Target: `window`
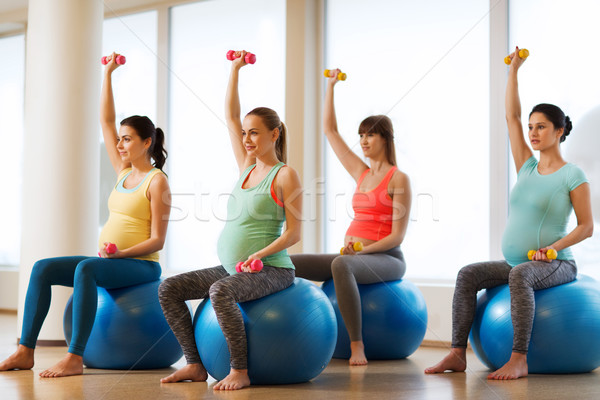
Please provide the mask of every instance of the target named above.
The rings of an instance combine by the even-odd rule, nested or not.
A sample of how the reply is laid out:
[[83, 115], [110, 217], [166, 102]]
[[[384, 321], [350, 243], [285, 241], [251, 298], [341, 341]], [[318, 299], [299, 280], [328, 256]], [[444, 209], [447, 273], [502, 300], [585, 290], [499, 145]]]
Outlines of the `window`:
[[[394, 124], [398, 167], [410, 176], [413, 194], [413, 206], [407, 235], [402, 247], [407, 260], [409, 278], [455, 279], [457, 270], [468, 263], [489, 259], [489, 33], [488, 2], [474, 0], [446, 1], [440, 0], [424, 2], [375, 0], [368, 2], [357, 0], [328, 0], [326, 12], [326, 68], [338, 67], [348, 74], [347, 81], [336, 84], [336, 108], [339, 131], [356, 153], [362, 156], [358, 141], [357, 129], [361, 120], [372, 114], [387, 114]], [[330, 147], [326, 144], [326, 251], [338, 252], [352, 216], [351, 199], [355, 184], [334, 155]]]
[[6, 190], [0, 198], [0, 265], [18, 265], [20, 260], [21, 204], [22, 160], [24, 108], [25, 40], [24, 35], [0, 38], [0, 89], [0, 138], [3, 148], [3, 166], [0, 170], [0, 177]]
[[275, 109], [284, 122], [285, 64], [285, 2], [274, 0], [262, 0], [250, 2], [224, 0], [212, 2], [203, 2], [173, 7], [171, 11], [170, 62], [169, 127], [166, 133], [170, 146], [169, 166], [173, 205], [167, 240], [167, 267], [174, 270], [194, 269], [220, 265], [216, 252], [218, 237], [225, 223], [227, 198], [239, 174], [232, 152], [223, 112], [225, 94], [231, 65], [225, 56], [227, 51], [245, 49], [257, 55], [256, 64], [244, 67], [240, 73], [240, 95], [242, 116], [259, 105]]
[[[598, 182], [600, 178], [600, 160], [597, 154], [600, 143], [598, 136], [598, 126], [600, 122], [600, 101], [597, 95], [600, 91], [600, 78], [597, 72], [600, 56], [597, 51], [589, 51], [600, 31], [596, 16], [600, 13], [600, 3], [580, 0], [571, 1], [563, 0], [554, 1], [550, 7], [544, 0], [521, 0], [509, 2], [509, 41], [511, 50], [517, 45], [530, 50], [530, 56], [518, 74], [524, 125], [532, 108], [539, 103], [552, 103], [560, 107], [573, 120], [573, 131], [561, 146], [563, 155], [567, 161], [574, 163], [584, 170], [591, 186], [593, 213], [597, 229], [600, 219], [600, 192]], [[574, 246], [573, 250], [579, 272], [600, 279], [600, 272], [596, 267], [597, 259], [596, 254], [600, 246], [600, 233]], [[575, 214], [572, 215], [569, 231], [576, 226]], [[513, 171], [513, 184], [515, 179], [514, 165], [510, 164]], [[533, 25], [532, 18], [536, 21]]]

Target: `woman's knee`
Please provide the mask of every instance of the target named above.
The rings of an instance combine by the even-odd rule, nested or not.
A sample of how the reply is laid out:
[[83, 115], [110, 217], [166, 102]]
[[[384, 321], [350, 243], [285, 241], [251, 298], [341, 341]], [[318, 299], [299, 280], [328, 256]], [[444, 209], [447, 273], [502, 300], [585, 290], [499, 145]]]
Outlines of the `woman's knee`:
[[230, 300], [235, 302], [233, 299], [232, 291], [229, 284], [228, 284], [222, 280], [218, 280], [211, 285], [209, 289], [209, 296], [213, 305], [218, 304], [224, 301]]
[[34, 263], [31, 273], [30, 278], [32, 280], [46, 279], [47, 274], [51, 273], [52, 265], [51, 259], [42, 259]]
[[78, 263], [75, 269], [74, 281], [77, 282], [92, 280], [95, 281], [96, 279], [96, 275], [97, 259], [89, 258]]
[[513, 267], [509, 273], [508, 281], [509, 287], [528, 286], [529, 282], [529, 279], [531, 275], [531, 269], [526, 262], [525, 264], [521, 264]]
[[347, 275], [351, 273], [351, 268], [349, 262], [349, 257], [353, 256], [346, 256], [340, 255], [334, 259], [331, 265], [332, 274], [335, 280], [336, 276], [340, 277], [341, 276]]
[[180, 291], [177, 288], [177, 276], [175, 276], [164, 279], [159, 286], [158, 290], [158, 294], [159, 300], [162, 304], [165, 300], [177, 300], [177, 295]]

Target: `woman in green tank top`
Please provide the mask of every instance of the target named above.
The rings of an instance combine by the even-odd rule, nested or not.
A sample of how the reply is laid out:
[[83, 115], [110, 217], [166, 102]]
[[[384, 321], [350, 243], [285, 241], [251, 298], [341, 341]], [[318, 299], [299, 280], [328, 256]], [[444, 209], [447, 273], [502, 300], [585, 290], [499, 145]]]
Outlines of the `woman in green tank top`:
[[[233, 62], [226, 98], [226, 119], [232, 146], [239, 170], [240, 176], [231, 194], [228, 204], [228, 218], [218, 243], [218, 254], [222, 265], [215, 267], [189, 272], [166, 279], [160, 287], [159, 296], [164, 313], [186, 356], [187, 365], [164, 379], [162, 383], [178, 382], [186, 380], [206, 381], [207, 373], [196, 347], [192, 322], [185, 300], [210, 297], [220, 326], [227, 341], [231, 357], [230, 374], [214, 386], [214, 390], [233, 390], [242, 388], [250, 385], [247, 367], [247, 343], [242, 315], [236, 303], [254, 300], [284, 289], [292, 284], [295, 276], [294, 269], [286, 249], [300, 240], [302, 192], [299, 176], [292, 168], [285, 166], [286, 156], [286, 128], [275, 111], [267, 108], [257, 108], [248, 113], [242, 122], [240, 118], [240, 104], [238, 90], [238, 80], [240, 68], [246, 65], [244, 52]], [[254, 271], [250, 266], [254, 260], [260, 260], [265, 264], [261, 271]], [[235, 266], [242, 262], [241, 272], [237, 274]], [[282, 232], [284, 220], [286, 229]]]

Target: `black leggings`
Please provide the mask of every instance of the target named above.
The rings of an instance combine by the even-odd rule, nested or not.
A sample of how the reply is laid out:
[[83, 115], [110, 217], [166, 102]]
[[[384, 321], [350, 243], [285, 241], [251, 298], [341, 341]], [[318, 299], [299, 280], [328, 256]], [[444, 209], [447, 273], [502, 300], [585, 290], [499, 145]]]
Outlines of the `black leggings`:
[[360, 255], [312, 254], [302, 254], [290, 256], [296, 269], [296, 276], [316, 281], [325, 281], [333, 278], [339, 308], [345, 323], [351, 341], [362, 341], [362, 325], [361, 302], [357, 284], [369, 284], [401, 279], [405, 273], [406, 267], [402, 251], [397, 247], [384, 252]]
[[188, 364], [202, 363], [195, 342], [192, 319], [185, 301], [210, 297], [217, 319], [226, 339], [231, 356], [231, 368], [238, 369], [247, 369], [247, 342], [242, 315], [237, 303], [258, 299], [289, 287], [294, 282], [294, 269], [265, 266], [259, 273], [241, 273], [230, 276], [222, 266], [211, 268], [193, 271], [168, 278], [159, 286], [159, 298], [164, 315], [181, 346]]

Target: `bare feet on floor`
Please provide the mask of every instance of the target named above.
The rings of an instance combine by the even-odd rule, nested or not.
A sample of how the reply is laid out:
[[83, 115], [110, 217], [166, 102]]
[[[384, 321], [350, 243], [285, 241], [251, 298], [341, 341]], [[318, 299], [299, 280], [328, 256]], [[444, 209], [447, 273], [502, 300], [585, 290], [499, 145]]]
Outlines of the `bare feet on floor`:
[[506, 364], [496, 371], [491, 373], [487, 376], [488, 379], [499, 380], [511, 380], [516, 379], [527, 376], [528, 374], [527, 355], [525, 354], [512, 352], [510, 360]]
[[229, 375], [222, 380], [215, 384], [213, 388], [215, 390], [236, 390], [241, 389], [245, 387], [250, 386], [250, 380], [248, 374], [247, 369], [239, 370], [241, 369], [231, 369]]
[[83, 361], [82, 357], [71, 353], [67, 353], [67, 355], [60, 361], [56, 364], [50, 368], [40, 373], [40, 377], [50, 378], [70, 376], [83, 374]]
[[441, 361], [437, 364], [431, 367], [424, 369], [426, 374], [442, 373], [448, 370], [455, 372], [464, 372], [466, 369], [466, 348], [452, 348], [449, 354]]
[[17, 351], [0, 363], [0, 371], [5, 371], [18, 369], [19, 370], [24, 370], [31, 369], [34, 365], [34, 349], [29, 348], [19, 344]]
[[353, 341], [350, 343], [351, 351], [351, 355], [348, 363], [352, 366], [356, 366], [367, 365], [368, 363], [364, 350], [364, 343], [361, 341]]
[[188, 364], [184, 367], [176, 371], [172, 374], [166, 377], [161, 379], [160, 383], [172, 383], [186, 381], [199, 382], [203, 382], [207, 380], [208, 376], [207, 372], [203, 365], [198, 363], [194, 363], [192, 364]]

